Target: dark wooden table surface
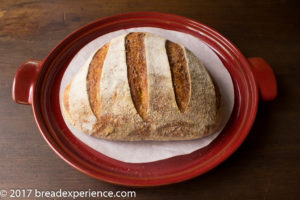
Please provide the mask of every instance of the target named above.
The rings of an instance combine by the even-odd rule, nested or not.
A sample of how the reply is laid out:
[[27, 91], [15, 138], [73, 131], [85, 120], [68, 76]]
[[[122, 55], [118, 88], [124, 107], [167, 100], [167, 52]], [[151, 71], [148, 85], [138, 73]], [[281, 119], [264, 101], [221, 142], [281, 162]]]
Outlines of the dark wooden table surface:
[[[14, 188], [36, 188], [42, 190], [57, 190], [61, 188], [65, 190], [136, 190], [137, 199], [268, 199], [300, 199], [300, 65], [300, 4], [295, 1], [282, 0], [250, 1], [215, 1], [205, 0], [199, 1], [179, 0], [175, 1], [163, 0], [147, 0], [143, 1], [129, 0], [76, 1], [34, 1], [0, 0], [0, 190]], [[208, 173], [185, 182], [169, 186], [150, 188], [129, 188], [112, 185], [87, 176], [69, 166], [56, 155], [48, 146], [41, 136], [35, 123], [31, 107], [14, 103], [11, 97], [12, 80], [16, 71], [22, 62], [32, 58], [41, 60], [65, 37], [78, 28], [94, 20], [115, 14], [135, 11], [153, 11], [173, 13], [197, 20], [214, 28], [223, 34], [239, 47], [246, 57], [259, 56], [264, 58], [271, 64], [277, 76], [279, 93], [278, 98], [272, 102], [260, 102], [257, 119], [248, 137], [239, 150], [225, 162]]]

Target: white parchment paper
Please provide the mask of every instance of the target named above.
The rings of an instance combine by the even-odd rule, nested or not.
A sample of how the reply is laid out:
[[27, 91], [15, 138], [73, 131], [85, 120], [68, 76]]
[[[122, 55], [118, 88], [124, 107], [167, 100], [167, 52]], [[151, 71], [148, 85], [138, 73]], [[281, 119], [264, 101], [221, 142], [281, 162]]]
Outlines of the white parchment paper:
[[170, 40], [181, 44], [194, 53], [205, 65], [207, 69], [214, 79], [219, 88], [221, 96], [221, 103], [222, 121], [218, 130], [214, 134], [201, 139], [186, 141], [172, 141], [168, 142], [156, 141], [150, 141], [128, 142], [110, 141], [96, 138], [83, 133], [66, 122], [68, 127], [77, 138], [95, 150], [112, 158], [122, 161], [132, 163], [142, 163], [160, 160], [180, 155], [188, 154], [206, 146], [212, 142], [217, 137], [224, 127], [229, 119], [234, 105], [234, 92], [232, 80], [230, 75], [218, 57], [207, 45], [197, 38], [184, 33], [164, 29], [145, 27], [133, 28], [109, 33], [98, 38], [89, 43], [79, 51], [70, 63], [63, 77], [60, 89], [60, 102], [62, 102], [63, 92], [70, 81], [83, 65], [88, 65], [90, 62], [94, 54], [99, 48], [112, 39], [120, 35], [131, 32], [150, 32]]

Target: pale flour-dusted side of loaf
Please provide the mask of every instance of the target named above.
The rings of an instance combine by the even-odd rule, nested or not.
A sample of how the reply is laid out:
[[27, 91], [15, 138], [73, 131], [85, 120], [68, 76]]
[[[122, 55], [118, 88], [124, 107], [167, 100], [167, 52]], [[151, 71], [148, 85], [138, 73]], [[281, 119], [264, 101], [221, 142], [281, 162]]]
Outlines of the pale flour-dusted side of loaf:
[[217, 129], [220, 119], [219, 103], [220, 97], [217, 92], [217, 88], [202, 62], [191, 52], [182, 46], [150, 33], [132, 33], [120, 36], [112, 40], [97, 51], [89, 65], [82, 68], [74, 77], [64, 91], [63, 100], [63, 111], [65, 119], [72, 125], [83, 132], [103, 139], [128, 141], [151, 140], [161, 141], [178, 140], [186, 140], [200, 138], [212, 134]]

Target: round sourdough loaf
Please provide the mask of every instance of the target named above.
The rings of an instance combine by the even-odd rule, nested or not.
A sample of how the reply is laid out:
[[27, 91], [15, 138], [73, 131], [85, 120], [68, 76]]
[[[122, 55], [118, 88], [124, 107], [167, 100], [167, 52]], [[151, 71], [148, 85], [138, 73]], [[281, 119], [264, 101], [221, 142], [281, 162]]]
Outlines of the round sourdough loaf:
[[112, 40], [97, 51], [89, 65], [82, 67], [64, 90], [63, 101], [63, 113], [66, 120], [73, 126], [85, 133], [104, 139], [129, 141], [150, 140], [164, 141], [173, 140], [186, 140], [200, 138], [214, 133], [220, 121], [219, 103], [221, 98], [217, 88], [202, 62], [191, 52], [182, 46], [150, 33], [135, 32], [120, 36]]

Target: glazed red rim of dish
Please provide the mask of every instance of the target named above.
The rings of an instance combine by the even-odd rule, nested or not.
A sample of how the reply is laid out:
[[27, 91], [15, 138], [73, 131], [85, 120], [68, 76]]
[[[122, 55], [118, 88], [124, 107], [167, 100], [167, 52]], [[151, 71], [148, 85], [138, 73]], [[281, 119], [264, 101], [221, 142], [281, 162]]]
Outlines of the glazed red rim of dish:
[[[44, 138], [52, 149], [64, 160], [72, 166], [85, 173], [98, 179], [117, 184], [131, 186], [152, 186], [169, 184], [182, 181], [204, 173], [215, 167], [231, 155], [241, 144], [250, 130], [255, 118], [258, 102], [258, 89], [253, 72], [248, 61], [235, 46], [224, 37], [212, 29], [198, 22], [179, 16], [160, 13], [128, 13], [101, 19], [87, 25], [68, 36], [54, 49], [42, 63], [32, 62], [23, 64], [18, 71], [14, 80], [13, 95], [14, 100], [20, 103], [27, 103], [32, 104], [36, 121]], [[96, 38], [105, 34], [122, 29], [134, 28], [136, 27], [153, 27], [182, 32], [195, 36], [208, 45], [218, 56], [231, 75], [233, 81], [235, 93], [235, 105], [230, 119], [223, 131], [211, 144], [190, 154], [148, 163], [125, 163], [106, 156], [94, 150], [76, 138], [68, 128], [63, 118], [59, 103], [59, 88], [64, 73], [71, 60], [81, 48]], [[22, 69], [32, 67], [31, 83], [24, 91], [28, 93], [25, 101], [18, 100], [21, 86], [18, 80], [22, 78]]]

